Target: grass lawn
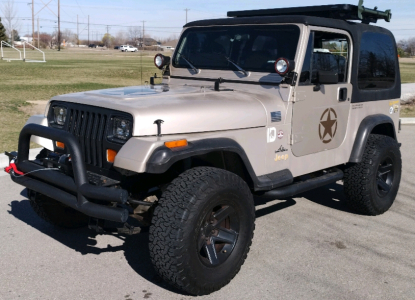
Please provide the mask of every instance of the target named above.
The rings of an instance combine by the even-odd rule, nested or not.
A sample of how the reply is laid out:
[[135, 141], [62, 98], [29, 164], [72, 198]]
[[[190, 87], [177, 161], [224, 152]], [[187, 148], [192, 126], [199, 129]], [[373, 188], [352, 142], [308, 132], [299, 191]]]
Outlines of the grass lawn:
[[400, 62], [401, 82], [404, 83], [414, 83], [415, 81], [415, 59], [407, 59]]
[[[8, 62], [4, 60], [0, 62], [0, 103], [1, 107], [0, 120], [0, 152], [17, 150], [18, 134], [29, 116], [30, 109], [27, 109], [31, 104], [26, 101], [41, 100], [47, 100], [56, 95], [98, 89], [138, 85], [148, 80], [155, 72], [161, 77], [161, 72], [152, 64], [155, 52], [139, 53], [124, 53], [114, 50], [107, 51], [92, 49], [67, 49], [60, 52], [53, 50], [46, 51], [46, 63], [26, 63], [19, 61]], [[400, 59], [402, 83], [415, 82], [415, 59]], [[410, 116], [415, 116], [414, 107], [404, 107], [401, 115]], [[28, 57], [32, 56], [32, 60], [41, 58], [29, 50]]]
[[[25, 101], [38, 100], [47, 100], [54, 96], [62, 94], [98, 89], [138, 85], [147, 81], [155, 73], [161, 77], [161, 73], [154, 65], [153, 60], [155, 53], [148, 52], [142, 53], [125, 53], [114, 50], [107, 51], [92, 49], [70, 49], [59, 52], [54, 50], [46, 51], [46, 63], [25, 63], [21, 61], [0, 61], [0, 103], [1, 107], [0, 120], [0, 153], [17, 149], [18, 134], [29, 116], [25, 107], [32, 105]], [[33, 57], [34, 53], [27, 53]]]

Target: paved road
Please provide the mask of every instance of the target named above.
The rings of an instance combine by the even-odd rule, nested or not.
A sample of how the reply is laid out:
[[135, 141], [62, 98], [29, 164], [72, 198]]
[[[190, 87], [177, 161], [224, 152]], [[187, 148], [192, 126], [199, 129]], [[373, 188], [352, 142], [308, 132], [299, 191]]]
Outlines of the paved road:
[[[233, 281], [220, 291], [201, 299], [300, 299], [415, 299], [415, 186], [415, 161], [413, 157], [415, 126], [404, 126], [400, 136], [404, 165], [400, 192], [391, 210], [382, 216], [370, 217], [354, 214], [344, 204], [341, 184], [334, 184], [291, 199], [266, 203], [257, 203], [257, 227], [253, 244], [246, 263]], [[46, 224], [35, 215], [24, 195], [22, 188], [12, 183], [8, 177], [1, 177], [0, 224], [0, 299], [144, 299], [190, 299], [191, 297], [171, 289], [158, 279], [151, 265], [147, 248], [148, 237], [146, 233], [124, 239], [106, 235], [97, 235], [87, 230], [60, 231]]]

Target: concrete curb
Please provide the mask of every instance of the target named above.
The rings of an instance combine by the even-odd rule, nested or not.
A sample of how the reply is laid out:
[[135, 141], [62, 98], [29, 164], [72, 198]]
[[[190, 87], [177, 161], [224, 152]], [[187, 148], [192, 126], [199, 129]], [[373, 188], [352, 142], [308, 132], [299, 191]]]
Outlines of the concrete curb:
[[[4, 154], [0, 154], [0, 168], [3, 169], [9, 165], [9, 157]], [[37, 155], [43, 148], [36, 148], [34, 149], [30, 149], [29, 152], [29, 158], [30, 160], [34, 160]], [[2, 172], [5, 174], [7, 173]], [[1, 169], [0, 172], [2, 171]]]
[[401, 124], [404, 125], [411, 124], [415, 124], [415, 118], [401, 118]]

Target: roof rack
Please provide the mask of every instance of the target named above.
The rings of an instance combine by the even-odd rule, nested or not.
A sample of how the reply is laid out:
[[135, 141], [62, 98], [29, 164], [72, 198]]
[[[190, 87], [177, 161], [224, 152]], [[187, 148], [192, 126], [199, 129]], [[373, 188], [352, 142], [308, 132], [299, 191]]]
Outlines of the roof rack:
[[316, 6], [294, 7], [290, 8], [266, 9], [239, 11], [229, 11], [227, 14], [228, 17], [242, 17], [265, 16], [301, 15], [328, 18], [347, 20], [361, 20], [364, 24], [376, 23], [379, 18], [389, 22], [392, 16], [391, 10], [382, 11], [378, 11], [376, 6], [373, 10], [363, 7], [363, 0], [359, 0], [358, 6], [355, 5], [345, 4], [328, 5]]

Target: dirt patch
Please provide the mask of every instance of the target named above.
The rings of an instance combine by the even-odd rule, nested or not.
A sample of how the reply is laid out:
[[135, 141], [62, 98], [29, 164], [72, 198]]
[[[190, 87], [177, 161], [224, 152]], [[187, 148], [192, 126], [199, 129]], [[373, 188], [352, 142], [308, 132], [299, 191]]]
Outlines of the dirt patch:
[[35, 115], [43, 115], [45, 111], [46, 106], [48, 102], [48, 100], [30, 100], [25, 102], [29, 104], [27, 105], [19, 107], [19, 110], [30, 116]]

